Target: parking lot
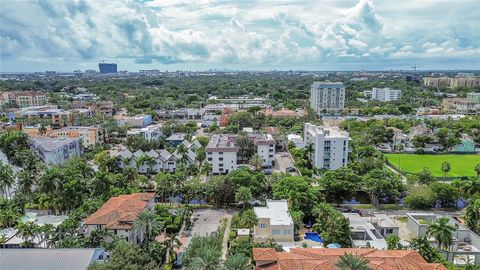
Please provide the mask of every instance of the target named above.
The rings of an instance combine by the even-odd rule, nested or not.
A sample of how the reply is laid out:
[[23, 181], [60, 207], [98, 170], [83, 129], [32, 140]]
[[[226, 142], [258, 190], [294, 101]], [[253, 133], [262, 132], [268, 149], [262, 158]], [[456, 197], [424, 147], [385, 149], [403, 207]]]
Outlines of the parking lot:
[[233, 215], [233, 212], [228, 210], [222, 209], [196, 209], [193, 211], [192, 218], [194, 219], [191, 230], [190, 235], [187, 239], [185, 246], [186, 247], [189, 243], [192, 236], [197, 235], [204, 236], [213, 232], [216, 232], [221, 222], [222, 218]]
[[273, 171], [276, 172], [281, 172], [285, 173], [285, 170], [289, 167], [295, 167], [294, 164], [293, 160], [289, 152], [283, 151], [281, 152], [279, 152], [275, 153], [275, 166], [273, 167]]

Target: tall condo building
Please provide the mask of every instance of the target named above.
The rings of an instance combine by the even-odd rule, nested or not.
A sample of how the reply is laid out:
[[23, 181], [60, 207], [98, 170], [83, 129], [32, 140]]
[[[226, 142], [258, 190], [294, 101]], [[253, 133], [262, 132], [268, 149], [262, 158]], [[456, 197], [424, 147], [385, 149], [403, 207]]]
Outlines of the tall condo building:
[[371, 99], [373, 100], [377, 100], [381, 101], [386, 102], [392, 101], [400, 99], [402, 92], [403, 91], [389, 88], [373, 88], [372, 90], [372, 94]]
[[113, 63], [99, 63], [99, 70], [101, 74], [117, 73], [117, 64]]
[[310, 103], [313, 110], [319, 114], [338, 114], [344, 108], [345, 96], [345, 88], [342, 82], [334, 82], [324, 81], [322, 82], [314, 82], [311, 86], [311, 92]]
[[309, 123], [305, 123], [304, 128], [304, 134], [305, 148], [312, 144], [313, 151], [309, 157], [315, 167], [330, 170], [334, 170], [347, 165], [348, 161], [349, 143], [349, 135], [346, 131], [342, 131], [338, 126], [317, 126]]

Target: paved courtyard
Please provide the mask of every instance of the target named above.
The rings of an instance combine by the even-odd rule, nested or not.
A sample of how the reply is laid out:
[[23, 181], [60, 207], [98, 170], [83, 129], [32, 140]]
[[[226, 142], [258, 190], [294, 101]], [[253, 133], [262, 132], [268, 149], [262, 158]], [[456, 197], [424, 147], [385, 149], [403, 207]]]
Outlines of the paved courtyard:
[[283, 151], [281, 152], [279, 152], [275, 153], [275, 166], [273, 167], [273, 171], [276, 172], [281, 172], [285, 173], [286, 168], [291, 167], [295, 167], [293, 161], [293, 160], [289, 152]]
[[211, 233], [216, 232], [221, 223], [222, 218], [226, 217], [230, 217], [233, 215], [233, 211], [224, 209], [194, 209], [192, 216], [194, 220], [192, 224], [190, 235], [186, 240], [185, 247], [188, 245], [192, 236], [197, 235], [204, 236]]

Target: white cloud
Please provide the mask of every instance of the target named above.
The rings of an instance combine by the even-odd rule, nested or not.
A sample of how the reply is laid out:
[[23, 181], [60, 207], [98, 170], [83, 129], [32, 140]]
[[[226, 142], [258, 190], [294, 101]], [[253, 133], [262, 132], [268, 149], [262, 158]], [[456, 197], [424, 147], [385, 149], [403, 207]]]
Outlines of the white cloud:
[[[114, 1], [77, 0], [71, 1], [4, 1], [0, 10], [0, 41], [2, 62], [7, 61], [19, 63], [33, 60], [48, 63], [54, 58], [68, 63], [85, 62], [95, 62], [101, 59], [109, 59], [140, 64], [159, 64], [204, 65], [256, 67], [269, 66], [314, 66], [319, 62], [333, 64], [348, 61], [378, 65], [384, 61], [408, 60], [416, 57], [427, 59], [456, 60], [466, 58], [479, 61], [480, 35], [478, 25], [478, 12], [473, 11], [474, 2], [458, 2], [455, 7], [449, 4], [450, 12], [440, 21], [430, 14], [445, 10], [445, 6], [431, 1], [423, 4], [410, 0], [399, 6], [388, 1], [375, 2], [368, 0], [334, 2], [330, 1], [217, 1], [213, 0], [181, 1], [159, 0], [140, 2], [126, 0]], [[424, 6], [428, 6], [429, 14], [422, 17]], [[418, 14], [415, 18], [409, 14]]]

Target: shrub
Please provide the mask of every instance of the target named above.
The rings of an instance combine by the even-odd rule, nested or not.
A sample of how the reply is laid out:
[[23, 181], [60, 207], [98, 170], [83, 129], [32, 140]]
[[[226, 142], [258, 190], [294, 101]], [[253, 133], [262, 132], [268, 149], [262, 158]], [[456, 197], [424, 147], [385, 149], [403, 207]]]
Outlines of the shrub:
[[432, 208], [435, 202], [435, 196], [432, 190], [428, 187], [420, 186], [416, 186], [418, 187], [413, 187], [409, 190], [409, 194], [405, 197], [404, 202], [405, 205], [410, 208], [417, 209], [427, 209]]

